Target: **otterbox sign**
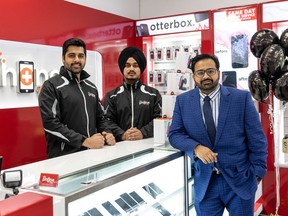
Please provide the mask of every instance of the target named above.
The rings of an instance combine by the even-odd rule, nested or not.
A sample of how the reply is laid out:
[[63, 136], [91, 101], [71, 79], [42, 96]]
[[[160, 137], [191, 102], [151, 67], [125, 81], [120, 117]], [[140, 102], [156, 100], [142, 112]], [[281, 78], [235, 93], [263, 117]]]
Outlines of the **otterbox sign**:
[[144, 20], [136, 22], [136, 36], [150, 36], [160, 34], [176, 33], [181, 32], [195, 31], [199, 31], [207, 29], [209, 29], [209, 16], [208, 12], [202, 12], [204, 13], [199, 13], [186, 15], [154, 19], [148, 20]]

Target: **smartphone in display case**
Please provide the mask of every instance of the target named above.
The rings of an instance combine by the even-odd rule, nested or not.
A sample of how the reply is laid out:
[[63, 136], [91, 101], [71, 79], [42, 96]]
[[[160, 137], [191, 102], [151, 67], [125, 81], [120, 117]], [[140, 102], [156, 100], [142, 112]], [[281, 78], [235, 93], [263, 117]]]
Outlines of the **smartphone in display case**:
[[135, 208], [138, 206], [137, 202], [133, 199], [132, 198], [128, 193], [124, 193], [119, 196], [130, 206], [134, 209]]
[[238, 35], [233, 35], [231, 38], [231, 52], [232, 68], [244, 68], [248, 67], [248, 47], [249, 49], [248, 36], [245, 34], [236, 34]]
[[158, 194], [150, 187], [148, 186], [150, 185], [146, 185], [142, 187], [147, 193], [155, 199], [157, 198]]
[[160, 214], [164, 216], [169, 216], [172, 214], [170, 212], [159, 203], [156, 203], [156, 204], [152, 206], [156, 209], [157, 209]]
[[34, 92], [34, 62], [30, 61], [19, 61], [17, 66], [18, 70], [18, 92], [21, 93], [30, 93]]
[[237, 88], [237, 78], [236, 71], [223, 71], [222, 74], [222, 85], [225, 86]]
[[111, 215], [116, 216], [120, 216], [121, 214], [109, 201], [105, 201], [107, 202], [102, 203], [102, 205]]
[[89, 210], [88, 211], [89, 216], [103, 216], [99, 211], [97, 208], [93, 208]]
[[114, 201], [126, 212], [132, 212], [133, 211], [132, 207], [127, 204], [122, 198], [119, 198]]
[[129, 194], [137, 203], [141, 205], [142, 204], [146, 203], [140, 195], [134, 191], [130, 192]]
[[160, 194], [165, 193], [153, 182], [152, 182], [148, 184], [157, 194]]

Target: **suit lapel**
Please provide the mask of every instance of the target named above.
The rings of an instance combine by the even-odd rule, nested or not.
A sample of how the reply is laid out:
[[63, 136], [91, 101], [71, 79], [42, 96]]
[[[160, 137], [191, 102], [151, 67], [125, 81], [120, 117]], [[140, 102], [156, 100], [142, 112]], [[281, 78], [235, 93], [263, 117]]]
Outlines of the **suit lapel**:
[[219, 112], [218, 123], [216, 133], [215, 144], [217, 145], [218, 140], [221, 135], [223, 131], [224, 126], [227, 118], [227, 116], [230, 106], [231, 99], [229, 90], [223, 86], [221, 86], [220, 93], [220, 101]]
[[206, 127], [205, 123], [204, 122], [203, 117], [201, 113], [200, 98], [199, 89], [195, 89], [195, 91], [191, 91], [191, 96], [190, 94], [191, 99], [189, 101], [190, 104], [189, 105], [191, 108], [192, 113], [194, 122], [192, 123], [197, 124], [197, 132], [203, 134], [203, 137], [207, 138], [207, 143], [210, 142], [211, 144], [209, 137]]

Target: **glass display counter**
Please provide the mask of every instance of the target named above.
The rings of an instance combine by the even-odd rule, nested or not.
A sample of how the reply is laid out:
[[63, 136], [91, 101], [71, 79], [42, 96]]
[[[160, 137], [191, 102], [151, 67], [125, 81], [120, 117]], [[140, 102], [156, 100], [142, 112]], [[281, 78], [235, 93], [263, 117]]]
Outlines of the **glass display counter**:
[[188, 195], [187, 170], [187, 160], [183, 153], [170, 148], [161, 148], [153, 147], [106, 162], [99, 164], [68, 174], [59, 177], [58, 187], [54, 188], [50, 187], [44, 187], [38, 185], [27, 189], [63, 198], [65, 201], [65, 215], [73, 216], [108, 215], [106, 216], [117, 215], [166, 215], [187, 215], [186, 203]]

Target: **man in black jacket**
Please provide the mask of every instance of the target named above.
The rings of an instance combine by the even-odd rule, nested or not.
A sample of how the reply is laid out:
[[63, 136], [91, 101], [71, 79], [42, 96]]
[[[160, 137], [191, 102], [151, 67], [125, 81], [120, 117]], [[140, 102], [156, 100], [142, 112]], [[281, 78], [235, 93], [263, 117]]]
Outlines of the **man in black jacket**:
[[86, 149], [93, 149], [102, 148], [105, 143], [113, 146], [116, 142], [113, 134], [108, 131], [109, 122], [104, 116], [103, 107], [99, 98], [96, 86], [88, 80], [89, 74], [83, 70], [86, 63], [86, 44], [80, 39], [76, 38], [72, 38], [65, 41], [63, 45], [62, 58], [63, 65], [58, 74], [45, 81], [39, 95], [39, 105], [47, 143], [47, 152], [48, 158], [56, 157]]
[[142, 84], [140, 77], [146, 67], [146, 59], [142, 51], [136, 47], [127, 47], [119, 54], [118, 63], [120, 70], [123, 75], [123, 83], [119, 86], [106, 94], [104, 101], [105, 113], [109, 120], [113, 121], [111, 129], [117, 141], [128, 140], [137, 140], [145, 138], [153, 137], [153, 119], [161, 116], [162, 102], [162, 98], [158, 90], [149, 86]]

